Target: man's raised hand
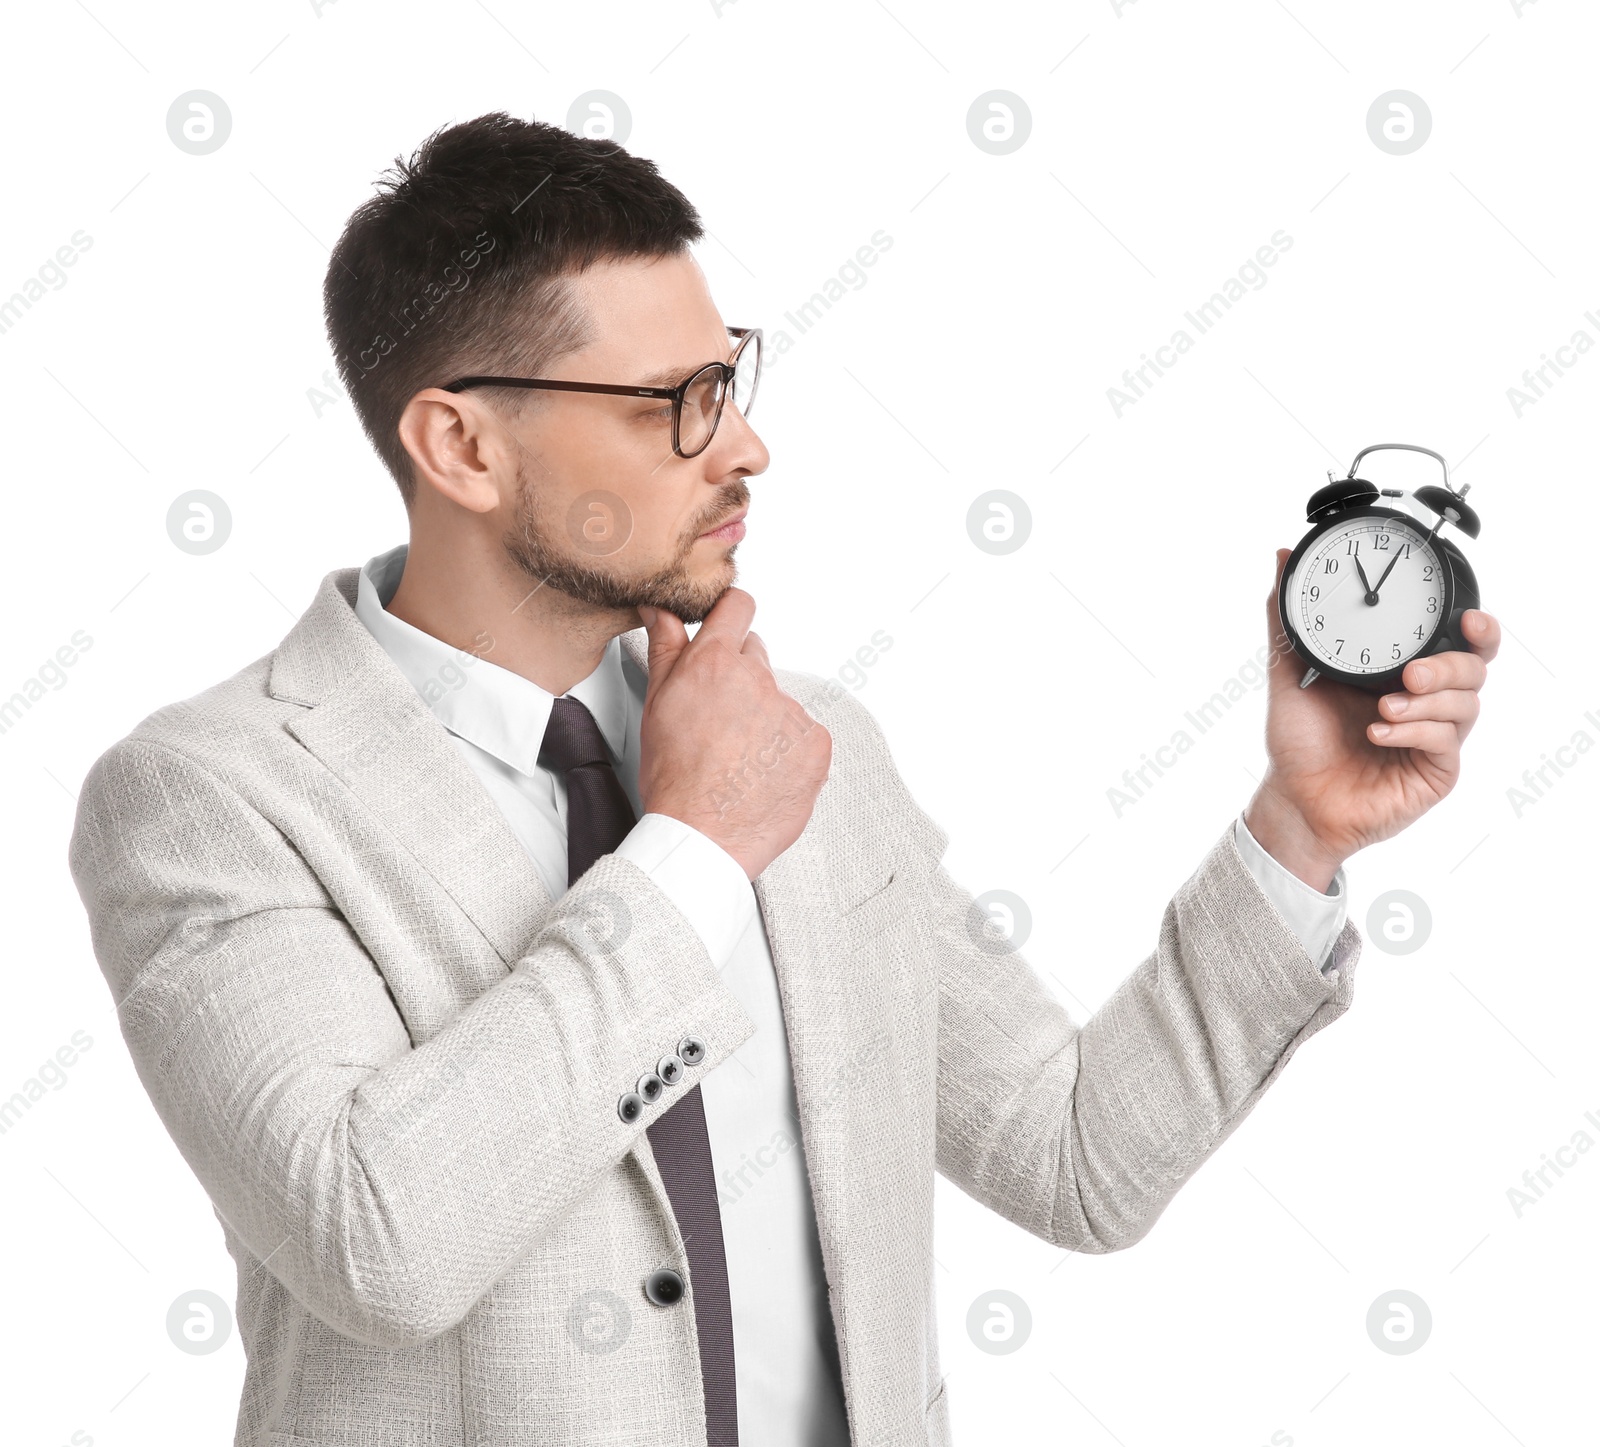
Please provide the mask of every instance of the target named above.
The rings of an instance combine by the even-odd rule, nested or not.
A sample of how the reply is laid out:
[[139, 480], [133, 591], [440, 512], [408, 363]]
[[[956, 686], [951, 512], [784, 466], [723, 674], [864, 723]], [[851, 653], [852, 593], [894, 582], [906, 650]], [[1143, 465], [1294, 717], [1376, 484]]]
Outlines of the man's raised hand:
[[749, 629], [756, 605], [752, 595], [734, 586], [723, 594], [691, 640], [681, 619], [662, 609], [639, 607], [649, 636], [648, 684], [641, 726], [640, 798], [645, 811], [672, 816], [704, 833], [740, 863], [752, 881], [801, 835], [831, 763], [831, 734], [777, 684], [760, 637]]

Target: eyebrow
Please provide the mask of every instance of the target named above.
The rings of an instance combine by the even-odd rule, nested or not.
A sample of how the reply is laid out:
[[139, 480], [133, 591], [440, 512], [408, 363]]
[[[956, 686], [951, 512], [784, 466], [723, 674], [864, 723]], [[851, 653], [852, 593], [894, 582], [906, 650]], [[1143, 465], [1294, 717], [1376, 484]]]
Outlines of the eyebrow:
[[645, 378], [636, 385], [643, 387], [673, 388], [693, 374], [703, 363], [699, 363], [660, 370]]
[[[702, 361], [678, 367], [659, 370], [636, 385], [644, 387], [674, 388], [708, 363]], [[717, 360], [727, 362], [732, 353], [736, 339], [730, 338], [730, 346], [727, 355]]]

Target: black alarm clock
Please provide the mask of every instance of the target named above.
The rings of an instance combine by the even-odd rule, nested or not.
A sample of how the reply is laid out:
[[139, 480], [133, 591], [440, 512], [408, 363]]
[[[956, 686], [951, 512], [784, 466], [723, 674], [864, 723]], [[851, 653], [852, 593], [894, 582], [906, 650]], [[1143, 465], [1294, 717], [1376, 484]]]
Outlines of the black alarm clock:
[[[1285, 563], [1278, 595], [1280, 621], [1289, 642], [1309, 668], [1299, 684], [1304, 689], [1322, 674], [1377, 694], [1399, 689], [1402, 670], [1414, 658], [1468, 647], [1460, 629], [1463, 612], [1481, 606], [1477, 580], [1463, 553], [1441, 530], [1447, 522], [1471, 539], [1480, 535], [1480, 518], [1463, 500], [1469, 487], [1451, 488], [1446, 461], [1438, 452], [1408, 444], [1388, 443], [1365, 447], [1352, 462], [1349, 475], [1316, 490], [1308, 503], [1307, 520], [1312, 526]], [[1380, 450], [1409, 450], [1436, 458], [1444, 472], [1444, 486], [1424, 486], [1413, 491], [1381, 488], [1355, 475], [1363, 457]], [[1407, 510], [1379, 504], [1378, 498], [1408, 498], [1438, 518], [1432, 525]]]

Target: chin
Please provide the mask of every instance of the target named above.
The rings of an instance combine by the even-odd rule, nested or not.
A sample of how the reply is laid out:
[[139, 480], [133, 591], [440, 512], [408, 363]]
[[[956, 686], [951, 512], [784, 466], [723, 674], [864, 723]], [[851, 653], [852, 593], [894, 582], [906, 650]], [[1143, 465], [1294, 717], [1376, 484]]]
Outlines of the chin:
[[737, 579], [737, 568], [731, 558], [724, 558], [702, 575], [682, 566], [670, 576], [662, 576], [631, 601], [635, 607], [641, 604], [660, 608], [673, 614], [687, 625], [701, 623]]
[[685, 603], [686, 610], [678, 615], [686, 623], [701, 623], [727, 591], [731, 583], [717, 588], [713, 593], [702, 594], [692, 603]]

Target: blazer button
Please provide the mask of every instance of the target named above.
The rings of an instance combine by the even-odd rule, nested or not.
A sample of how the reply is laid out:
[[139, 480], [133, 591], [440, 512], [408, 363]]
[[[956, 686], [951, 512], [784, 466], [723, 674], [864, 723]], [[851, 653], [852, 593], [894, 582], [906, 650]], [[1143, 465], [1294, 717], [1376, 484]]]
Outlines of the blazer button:
[[683, 1038], [678, 1044], [676, 1053], [686, 1066], [697, 1066], [704, 1057], [706, 1050], [704, 1042], [697, 1037], [690, 1035]]
[[685, 1066], [683, 1060], [675, 1054], [669, 1054], [662, 1057], [656, 1068], [656, 1073], [665, 1084], [669, 1086], [677, 1084], [684, 1074]]
[[651, 1273], [644, 1281], [644, 1291], [647, 1297], [653, 1304], [663, 1307], [673, 1305], [682, 1298], [684, 1291], [684, 1281], [679, 1273], [671, 1269], [663, 1268]]
[[655, 1073], [647, 1072], [639, 1078], [635, 1088], [639, 1096], [643, 1098], [646, 1103], [653, 1103], [662, 1095], [664, 1088], [663, 1080]]
[[619, 1102], [618, 1111], [620, 1118], [626, 1123], [631, 1123], [637, 1119], [644, 1110], [645, 1102], [639, 1094], [631, 1091], [622, 1096]]

